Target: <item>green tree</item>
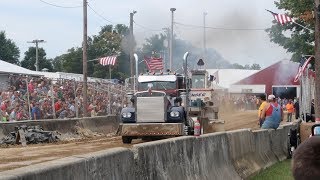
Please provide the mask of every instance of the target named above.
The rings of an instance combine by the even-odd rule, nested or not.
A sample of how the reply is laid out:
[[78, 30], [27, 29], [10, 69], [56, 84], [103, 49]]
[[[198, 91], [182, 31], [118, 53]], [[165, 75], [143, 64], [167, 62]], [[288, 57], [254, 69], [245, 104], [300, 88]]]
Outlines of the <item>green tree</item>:
[[[310, 31], [299, 26], [293, 23], [288, 23], [283, 26], [279, 24], [274, 20], [271, 28], [267, 29], [271, 41], [281, 46], [289, 52], [293, 54], [291, 60], [299, 62], [302, 54], [314, 54], [314, 32], [310, 32]], [[289, 16], [295, 19], [296, 22], [310, 29], [314, 29], [314, 20], [312, 17], [312, 12], [314, 5], [312, 0], [296, 1], [298, 0], [283, 0], [279, 1], [275, 1], [275, 4], [279, 10], [285, 10]], [[291, 34], [288, 37], [288, 32]]]
[[[129, 40], [129, 29], [126, 25], [119, 24], [115, 26], [109, 25], [104, 26], [101, 30], [97, 36], [92, 36], [92, 43], [89, 47], [89, 53], [91, 58], [93, 59], [106, 56], [117, 55], [117, 61], [115, 65], [111, 67], [112, 73], [112, 78], [119, 78], [123, 76], [123, 74], [118, 72], [122, 72], [128, 75], [130, 72], [130, 68], [127, 68], [130, 66], [129, 57], [129, 51], [130, 47]], [[96, 61], [91, 63], [93, 66], [93, 70], [92, 75], [96, 77], [105, 78], [109, 78], [109, 68], [101, 65]]]
[[0, 31], [0, 60], [2, 60], [10, 63], [19, 65], [20, 50], [19, 49], [16, 45], [11, 39], [7, 39], [4, 31]]
[[261, 68], [259, 64], [254, 63], [254, 64], [251, 65], [250, 69], [255, 70], [260, 70]]
[[244, 66], [241, 65], [237, 63], [234, 63], [234, 65], [233, 63], [231, 68], [238, 69], [245, 69]]
[[[103, 78], [109, 78], [109, 67], [105, 67], [100, 65], [98, 61], [94, 60], [106, 56], [117, 55], [117, 61], [115, 65], [111, 67], [112, 69], [112, 78], [119, 78], [128, 75], [130, 70], [127, 66], [130, 66], [129, 61], [129, 35], [129, 28], [126, 26], [121, 24], [115, 25], [117, 26], [107, 25], [102, 27], [98, 35], [94, 35], [88, 38], [88, 49], [87, 53], [88, 57], [88, 76]], [[81, 74], [83, 70], [82, 67], [82, 48], [78, 47], [73, 47], [66, 53], [56, 57], [52, 62], [55, 70], [60, 71], [73, 73], [77, 73]]]
[[244, 69], [249, 69], [247, 70], [251, 69], [249, 64], [245, 64]]
[[146, 43], [142, 45], [142, 49], [143, 53], [150, 56], [152, 54], [156, 53], [160, 53], [166, 49], [166, 47], [164, 45], [165, 40], [167, 39], [166, 35], [162, 34], [158, 34], [151, 36], [152, 37], [146, 39]]
[[[29, 47], [28, 51], [27, 51], [23, 54], [25, 55], [24, 59], [21, 62], [21, 66], [28, 69], [32, 70], [36, 70], [35, 64], [36, 62], [36, 48], [34, 47]], [[39, 70], [46, 68], [50, 71], [54, 70], [53, 69], [52, 65], [50, 60], [46, 59], [46, 53], [44, 49], [42, 48], [38, 48], [38, 56], [39, 66]]]
[[53, 59], [51, 61], [53, 67], [53, 71], [56, 72], [62, 72], [63, 70], [61, 56], [58, 56]]
[[[206, 68], [227, 68], [231, 66], [229, 62], [224, 59], [217, 51], [211, 48], [207, 49], [207, 53], [206, 58], [207, 59], [203, 58], [203, 48], [198, 48], [194, 46], [189, 42], [175, 37], [173, 43], [173, 60], [172, 64], [173, 70], [177, 69], [181, 70], [182, 64], [183, 63], [182, 58], [185, 52], [191, 52], [189, 58], [188, 62], [188, 66], [192, 68], [196, 68], [198, 60], [201, 58], [203, 59]], [[168, 39], [166, 34], [156, 34], [146, 39], [146, 41], [143, 45], [139, 52], [140, 57], [153, 55], [158, 56], [161, 54], [164, 58], [165, 63], [167, 68], [169, 68], [169, 57], [168, 50], [166, 46]], [[139, 69], [146, 69], [144, 63], [139, 66], [143, 66]]]
[[56, 58], [55, 59], [61, 63], [63, 72], [74, 73], [82, 74], [83, 71], [82, 66], [83, 68], [82, 59], [82, 48], [76, 47], [78, 48], [73, 48], [69, 49], [67, 53], [60, 56]]

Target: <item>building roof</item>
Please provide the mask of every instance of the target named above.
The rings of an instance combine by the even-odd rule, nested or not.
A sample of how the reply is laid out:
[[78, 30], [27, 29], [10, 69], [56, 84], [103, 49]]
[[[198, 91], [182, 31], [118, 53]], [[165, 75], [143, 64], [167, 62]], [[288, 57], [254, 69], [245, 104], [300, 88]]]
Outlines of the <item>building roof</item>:
[[34, 71], [32, 71], [30, 70], [17, 65], [6, 62], [7, 61], [0, 60], [0, 73], [5, 73], [20, 74], [24, 74], [35, 75]]
[[258, 72], [258, 70], [254, 70], [236, 69], [207, 69], [207, 70], [210, 75], [214, 75], [214, 73], [218, 71], [219, 81], [219, 86], [227, 89], [231, 87], [230, 86], [236, 82], [240, 81], [240, 80], [249, 76], [257, 72]]
[[265, 84], [270, 86], [275, 85], [299, 85], [299, 82], [294, 82], [294, 79], [297, 73], [299, 67], [299, 63], [294, 62], [287, 60], [282, 60], [268, 67], [237, 82], [234, 84], [239, 84], [237, 85], [244, 84], [248, 85], [251, 84]]

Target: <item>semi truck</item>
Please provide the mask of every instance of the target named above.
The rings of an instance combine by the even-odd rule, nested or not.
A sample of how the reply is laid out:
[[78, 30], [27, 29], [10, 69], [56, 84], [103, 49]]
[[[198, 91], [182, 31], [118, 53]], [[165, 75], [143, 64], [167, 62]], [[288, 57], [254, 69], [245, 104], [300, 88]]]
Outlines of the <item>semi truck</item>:
[[[184, 74], [177, 74], [173, 72], [160, 72], [156, 73], [152, 72], [141, 74], [137, 77], [135, 92], [130, 91], [127, 95], [127, 103], [126, 107], [122, 108], [120, 115], [120, 121], [119, 132], [122, 137], [123, 143], [131, 143], [133, 139], [141, 138], [144, 139], [156, 139], [166, 137], [171, 137], [187, 135], [194, 135], [194, 122], [200, 122], [201, 126], [201, 133], [205, 133], [209, 131], [210, 128], [206, 128], [210, 120], [217, 119], [218, 109], [214, 106], [213, 99], [213, 90], [207, 80], [208, 74], [205, 70], [197, 71], [191, 71], [191, 78], [188, 74], [187, 69], [187, 62], [188, 52], [184, 56]], [[203, 86], [195, 86], [196, 82], [196, 79], [203, 79]]]

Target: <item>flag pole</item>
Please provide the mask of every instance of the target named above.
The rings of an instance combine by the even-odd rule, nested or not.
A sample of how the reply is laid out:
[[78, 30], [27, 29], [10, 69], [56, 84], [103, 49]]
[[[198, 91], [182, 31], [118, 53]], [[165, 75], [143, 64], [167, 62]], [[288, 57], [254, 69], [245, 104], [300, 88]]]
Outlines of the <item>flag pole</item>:
[[314, 32], [314, 30], [308, 28], [294, 21], [291, 22], [299, 26], [312, 32]]
[[[299, 26], [312, 32], [314, 32], [314, 30], [308, 28], [296, 22], [292, 19], [293, 20], [289, 21]], [[265, 10], [269, 12], [273, 15], [273, 16], [278, 15], [278, 14], [266, 9]]]

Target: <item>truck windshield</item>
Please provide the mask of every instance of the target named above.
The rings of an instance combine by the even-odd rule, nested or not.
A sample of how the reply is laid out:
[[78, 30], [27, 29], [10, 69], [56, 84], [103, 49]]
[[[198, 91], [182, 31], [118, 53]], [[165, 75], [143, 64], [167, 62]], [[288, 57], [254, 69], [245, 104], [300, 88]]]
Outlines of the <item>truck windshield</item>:
[[176, 82], [142, 82], [144, 83], [139, 83], [139, 89], [140, 91], [144, 91], [148, 90], [148, 85], [149, 83], [149, 87], [151, 83], [152, 85], [152, 89], [155, 90], [165, 90], [176, 89]]
[[192, 78], [192, 88], [205, 88], [205, 75], [193, 75]]

